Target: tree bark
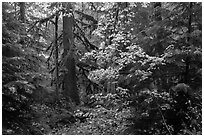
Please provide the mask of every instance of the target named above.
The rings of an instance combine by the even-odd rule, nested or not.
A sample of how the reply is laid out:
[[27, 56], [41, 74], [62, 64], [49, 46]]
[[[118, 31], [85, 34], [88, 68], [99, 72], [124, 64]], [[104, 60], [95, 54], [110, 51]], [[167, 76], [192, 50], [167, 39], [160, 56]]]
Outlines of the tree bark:
[[[192, 10], [191, 12], [193, 4], [191, 1], [189, 4], [189, 12], [188, 27], [188, 34], [187, 41], [187, 45], [190, 46], [190, 36], [192, 29], [191, 31], [192, 27], [191, 29], [192, 18], [192, 14], [191, 16], [192, 12], [191, 14]], [[186, 65], [184, 77], [186, 85], [187, 83], [188, 85], [189, 79], [188, 81], [189, 77], [188, 79], [189, 72], [189, 68], [190, 62], [189, 64], [190, 60], [190, 56], [188, 55], [187, 54], [185, 61]]]
[[[25, 24], [26, 20], [25, 13], [25, 2], [19, 2], [20, 12], [19, 20], [24, 24], [21, 25], [25, 26], [21, 28], [23, 29], [19, 32], [20, 35], [24, 35], [25, 37], [26, 33], [26, 29]], [[24, 37], [20, 37], [19, 42], [21, 44], [25, 44], [25, 38]]]
[[188, 33], [189, 37], [188, 35], [187, 40], [188, 46], [190, 43], [190, 38], [191, 30], [192, 16], [191, 14], [193, 13], [191, 13], [192, 11], [191, 12], [193, 4], [194, 3], [190, 2], [189, 7], [189, 13], [188, 26]]
[[155, 2], [154, 7], [155, 11], [154, 15], [155, 13], [155, 21], [161, 21], [162, 20], [161, 13], [159, 10], [161, 10], [157, 8], [161, 8], [161, 2]]
[[58, 67], [58, 41], [57, 43], [58, 35], [58, 15], [56, 15], [55, 22], [55, 76], [56, 74], [55, 78], [56, 78], [55, 82], [56, 86], [55, 84], [56, 95], [57, 101], [59, 97], [59, 91], [58, 87], [59, 83], [58, 85], [59, 81], [59, 77], [58, 72], [59, 72]]
[[[162, 29], [164, 28], [159, 28], [156, 33], [156, 37], [158, 41], [154, 46], [156, 46], [155, 49], [155, 53], [158, 57], [159, 56], [163, 53], [164, 48], [163, 50], [162, 42], [160, 40], [162, 39], [162, 35], [164, 34], [162, 34], [164, 30]], [[161, 11], [160, 11], [162, 4], [161, 6], [161, 2], [156, 2], [154, 5], [154, 10], [155, 8], [154, 15], [155, 15], [154, 19], [157, 23], [158, 22], [162, 21]]]
[[19, 2], [20, 10], [20, 19], [24, 24], [25, 22], [25, 2]]
[[66, 14], [63, 18], [63, 41], [64, 51], [63, 56], [65, 60], [64, 65], [65, 63], [66, 72], [65, 74], [63, 84], [64, 82], [64, 93], [66, 97], [68, 100], [70, 99], [76, 103], [77, 105], [80, 104], [80, 101], [77, 89], [76, 75], [75, 60], [74, 55], [75, 55], [74, 51], [73, 42], [74, 42], [73, 37], [73, 31], [74, 21], [73, 16], [67, 15]]
[[14, 13], [15, 17], [14, 17], [17, 21], [17, 12], [16, 14], [17, 8], [17, 3], [15, 1], [14, 3], [15, 15]]

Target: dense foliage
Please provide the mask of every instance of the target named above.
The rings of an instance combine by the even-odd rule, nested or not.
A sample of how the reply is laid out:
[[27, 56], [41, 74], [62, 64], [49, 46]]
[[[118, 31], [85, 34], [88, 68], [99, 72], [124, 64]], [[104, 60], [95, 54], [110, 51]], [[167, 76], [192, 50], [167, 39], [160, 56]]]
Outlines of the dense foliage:
[[[154, 3], [112, 2], [104, 2], [95, 3], [91, 2], [83, 3], [69, 3], [70, 7], [63, 3], [11, 3], [2, 3], [2, 92], [3, 134], [81, 134], [79, 135], [90, 134], [98, 135], [131, 134], [160, 134], [183, 134], [202, 134], [202, 7], [201, 3], [194, 2], [174, 3], [167, 2], [163, 3], [158, 2]], [[73, 41], [74, 60], [76, 64], [77, 93], [80, 98], [80, 105], [77, 105], [65, 96], [64, 87], [67, 81], [63, 81], [67, 71], [63, 64], [69, 54], [65, 55], [65, 49], [63, 49], [63, 31], [63, 17], [68, 11], [74, 16]], [[55, 88], [56, 84], [60, 87]], [[56, 23], [58, 28], [56, 32]]]

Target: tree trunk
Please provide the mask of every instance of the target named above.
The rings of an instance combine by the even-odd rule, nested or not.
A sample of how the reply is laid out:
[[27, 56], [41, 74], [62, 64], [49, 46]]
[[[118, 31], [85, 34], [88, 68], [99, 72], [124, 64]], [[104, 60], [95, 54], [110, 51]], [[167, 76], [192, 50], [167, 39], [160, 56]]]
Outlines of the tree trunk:
[[193, 13], [191, 13], [192, 11], [191, 12], [193, 4], [194, 3], [190, 2], [189, 7], [189, 13], [188, 26], [188, 33], [189, 37], [188, 35], [187, 40], [188, 45], [190, 45], [190, 38], [191, 30], [192, 16], [191, 14]]
[[25, 22], [25, 2], [19, 2], [20, 10], [20, 19], [24, 24]]
[[14, 3], [15, 15], [14, 13], [15, 17], [14, 17], [17, 21], [17, 3], [15, 1]]
[[161, 8], [161, 2], [155, 2], [154, 5], [155, 13], [154, 11], [155, 17], [155, 21], [161, 21], [162, 20], [161, 13], [159, 8]]
[[63, 39], [64, 51], [63, 56], [65, 60], [64, 65], [65, 63], [66, 72], [65, 74], [63, 84], [64, 82], [64, 93], [66, 97], [68, 100], [70, 99], [76, 103], [77, 105], [81, 102], [80, 101], [77, 89], [76, 77], [76, 73], [74, 53], [73, 42], [74, 42], [73, 37], [73, 27], [74, 23], [73, 16], [67, 15], [63, 17]]
[[[162, 33], [164, 32], [163, 28], [159, 28], [156, 33], [156, 37], [158, 41], [154, 46], [155, 46], [155, 52], [154, 54], [158, 55], [156, 56], [161, 56], [159, 55], [163, 54], [163, 49], [164, 51], [162, 44], [163, 43], [159, 40], [163, 39], [162, 35], [163, 35]], [[154, 19], [157, 23], [158, 22], [162, 21], [161, 10], [160, 11], [162, 4], [161, 6], [161, 2], [156, 2], [154, 5], [154, 11], [155, 9], [154, 14], [155, 16]]]
[[[191, 29], [192, 18], [192, 14], [191, 16], [192, 12], [191, 14], [192, 10], [191, 12], [193, 4], [194, 3], [190, 2], [189, 7], [189, 12], [188, 27], [188, 34], [187, 41], [187, 45], [190, 46], [190, 36], [192, 27]], [[189, 77], [188, 79], [189, 72], [189, 68], [190, 62], [189, 64], [190, 60], [190, 56], [188, 55], [187, 55], [185, 60], [186, 66], [185, 70], [184, 79], [184, 80], [187, 85], [189, 81], [188, 82]]]
[[[19, 2], [20, 11], [20, 15], [19, 19], [23, 24], [21, 25], [25, 26], [21, 28], [24, 28], [19, 32], [17, 32], [21, 35], [24, 35], [25, 37], [26, 33], [26, 29], [25, 24], [26, 20], [25, 15], [25, 2]], [[19, 43], [21, 44], [25, 44], [25, 38], [24, 37], [20, 37], [19, 39]]]
[[58, 72], [59, 72], [58, 67], [58, 45], [57, 41], [58, 35], [58, 15], [56, 15], [55, 22], [55, 73], [56, 77], [55, 75], [56, 80], [55, 78], [55, 83], [56, 85], [55, 86], [56, 90], [55, 88], [56, 92], [56, 97], [58, 101], [59, 95], [59, 91], [58, 87], [59, 83], [58, 85], [59, 81], [59, 79], [58, 75], [59, 77]]

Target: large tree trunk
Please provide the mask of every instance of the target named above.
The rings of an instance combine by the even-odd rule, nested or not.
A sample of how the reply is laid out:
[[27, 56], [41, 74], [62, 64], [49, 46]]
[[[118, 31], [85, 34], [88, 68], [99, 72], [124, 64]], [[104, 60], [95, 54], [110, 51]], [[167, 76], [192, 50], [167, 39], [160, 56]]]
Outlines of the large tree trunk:
[[64, 93], [67, 99], [71, 99], [73, 101], [78, 105], [80, 102], [80, 101], [77, 89], [76, 76], [75, 60], [74, 55], [75, 55], [73, 45], [73, 29], [74, 21], [72, 16], [69, 16], [67, 15], [63, 17], [63, 39], [64, 51], [63, 55], [65, 60], [65, 62], [64, 62], [66, 70], [64, 79], [63, 84], [64, 82]]

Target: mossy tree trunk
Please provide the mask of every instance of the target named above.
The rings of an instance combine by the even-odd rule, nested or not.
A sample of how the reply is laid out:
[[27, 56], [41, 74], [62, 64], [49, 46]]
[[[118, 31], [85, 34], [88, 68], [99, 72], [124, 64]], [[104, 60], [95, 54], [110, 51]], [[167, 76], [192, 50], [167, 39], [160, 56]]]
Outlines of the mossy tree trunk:
[[77, 89], [76, 74], [75, 57], [74, 58], [75, 54], [73, 44], [74, 40], [73, 39], [73, 34], [74, 20], [72, 15], [68, 14], [68, 15], [63, 16], [63, 41], [64, 51], [63, 55], [65, 63], [64, 61], [64, 63], [66, 70], [63, 83], [64, 87], [63, 89], [64, 94], [68, 100], [70, 99], [78, 105], [80, 102], [80, 101]]

